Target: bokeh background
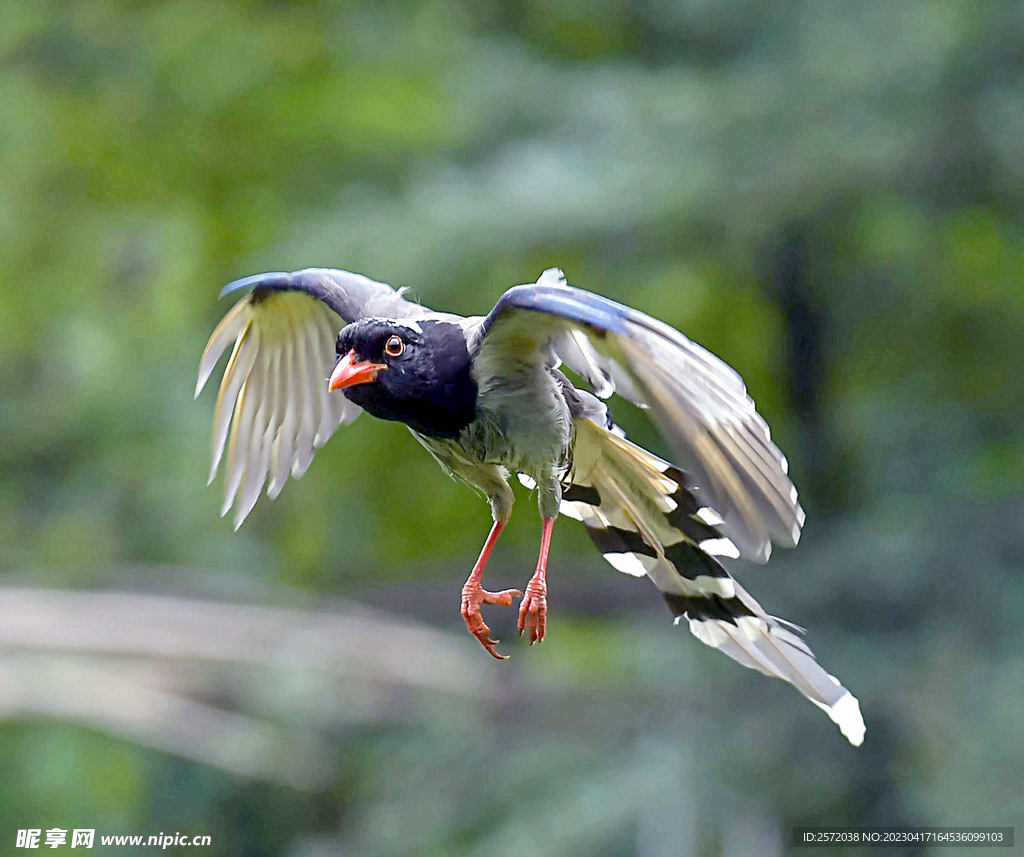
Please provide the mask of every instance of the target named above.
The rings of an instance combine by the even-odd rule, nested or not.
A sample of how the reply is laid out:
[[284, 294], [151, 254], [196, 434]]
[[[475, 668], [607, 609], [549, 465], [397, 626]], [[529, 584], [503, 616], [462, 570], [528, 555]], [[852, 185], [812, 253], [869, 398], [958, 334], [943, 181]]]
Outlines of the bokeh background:
[[[771, 855], [789, 852], [793, 824], [1015, 824], [1024, 818], [1024, 227], [1024, 7], [1018, 2], [955, 0], [843, 3], [820, 0], [425, 0], [411, 3], [7, 0], [0, 13], [0, 840], [11, 854], [17, 828], [95, 828], [100, 833], [210, 833], [215, 855]], [[512, 660], [495, 663], [464, 633], [457, 596], [489, 526], [487, 504], [443, 476], [402, 427], [364, 417], [335, 436], [304, 478], [258, 506], [237, 534], [218, 514], [220, 485], [205, 487], [213, 393], [191, 401], [197, 363], [207, 336], [228, 306], [216, 292], [236, 276], [313, 265], [345, 267], [400, 286], [431, 307], [484, 314], [504, 289], [559, 264], [573, 283], [654, 313], [740, 369], [789, 460], [809, 518], [799, 550], [777, 552], [767, 567], [734, 564], [737, 575], [770, 611], [803, 624], [820, 659], [860, 697], [869, 732], [859, 751], [793, 689], [741, 668], [674, 627], [654, 588], [607, 567], [572, 520], [555, 528], [548, 641], [532, 650], [514, 638], [512, 610], [487, 613]], [[540, 521], [525, 491], [487, 577], [493, 588], [524, 585], [534, 565]], [[620, 401], [614, 413], [636, 441], [668, 454], [640, 412]]]

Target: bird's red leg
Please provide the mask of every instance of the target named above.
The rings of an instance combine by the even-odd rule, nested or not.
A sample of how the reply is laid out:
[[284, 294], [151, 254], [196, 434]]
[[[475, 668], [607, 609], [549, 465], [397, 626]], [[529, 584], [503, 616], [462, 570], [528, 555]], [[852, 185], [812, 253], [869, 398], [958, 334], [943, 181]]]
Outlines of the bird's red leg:
[[523, 598], [523, 593], [518, 590], [508, 590], [492, 593], [483, 589], [480, 582], [492, 551], [505, 525], [506, 521], [496, 520], [485, 542], [478, 559], [462, 590], [461, 612], [469, 631], [493, 657], [504, 660], [508, 657], [498, 653], [495, 648], [498, 641], [490, 638], [490, 630], [482, 618], [480, 607], [483, 603], [510, 606], [515, 598]]
[[530, 645], [543, 640], [545, 635], [547, 607], [546, 594], [546, 569], [554, 523], [554, 519], [545, 517], [543, 521], [541, 543], [537, 567], [535, 573], [527, 585], [525, 595], [520, 606], [518, 621], [518, 629], [520, 637], [529, 626]]

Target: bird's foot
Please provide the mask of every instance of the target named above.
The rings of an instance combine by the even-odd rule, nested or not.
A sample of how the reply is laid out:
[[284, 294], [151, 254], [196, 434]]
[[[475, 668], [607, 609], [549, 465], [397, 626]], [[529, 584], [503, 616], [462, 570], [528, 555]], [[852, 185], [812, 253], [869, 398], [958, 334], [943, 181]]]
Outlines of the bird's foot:
[[546, 628], [547, 605], [546, 594], [547, 590], [545, 577], [542, 571], [538, 570], [528, 583], [519, 611], [518, 624], [519, 635], [522, 636], [525, 630], [529, 629], [529, 635], [530, 645], [544, 640]]
[[480, 610], [481, 604], [492, 604], [506, 606], [511, 606], [514, 598], [523, 598], [523, 592], [511, 589], [493, 593], [485, 590], [478, 584], [467, 583], [462, 589], [461, 613], [466, 623], [468, 630], [495, 659], [507, 659], [508, 656], [499, 654], [496, 649], [497, 640], [491, 639], [489, 626], [483, 620]]

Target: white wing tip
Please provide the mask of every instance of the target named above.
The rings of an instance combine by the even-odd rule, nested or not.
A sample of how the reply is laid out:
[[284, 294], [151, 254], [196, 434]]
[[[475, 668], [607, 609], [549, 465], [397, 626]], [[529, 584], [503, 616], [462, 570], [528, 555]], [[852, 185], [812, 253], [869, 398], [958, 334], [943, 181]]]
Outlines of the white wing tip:
[[738, 549], [732, 541], [723, 537], [721, 538], [707, 539], [699, 543], [699, 548], [705, 552], [713, 556], [722, 556], [735, 559], [740, 558], [740, 553]]
[[699, 520], [708, 525], [713, 527], [722, 525], [724, 522], [723, 518], [711, 507], [704, 506], [697, 509], [695, 515]]
[[559, 510], [560, 514], [581, 522], [584, 520], [582, 513], [579, 512], [571, 502], [563, 500], [560, 504]]
[[563, 286], [567, 285], [567, 281], [562, 269], [555, 267], [545, 269], [537, 281], [537, 285], [546, 286]]
[[723, 578], [713, 577], [709, 575], [697, 575], [693, 581], [705, 594], [717, 595], [723, 598], [728, 599], [736, 597], [735, 582], [730, 578]]
[[[814, 704], [821, 708], [839, 728], [841, 732], [853, 746], [858, 747], [862, 745], [866, 732], [866, 728], [860, 708], [859, 701], [847, 690], [831, 707], [813, 700]], [[834, 676], [830, 676], [838, 685], [839, 683]]]
[[648, 570], [640, 559], [638, 555], [626, 552], [627, 553], [608, 552], [603, 555], [605, 560], [609, 562], [616, 570], [634, 577], [644, 577]]

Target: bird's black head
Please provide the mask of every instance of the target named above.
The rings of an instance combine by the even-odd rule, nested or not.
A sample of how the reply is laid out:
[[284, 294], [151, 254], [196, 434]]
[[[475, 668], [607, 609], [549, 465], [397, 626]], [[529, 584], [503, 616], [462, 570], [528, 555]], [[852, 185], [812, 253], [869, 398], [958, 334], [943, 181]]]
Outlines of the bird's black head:
[[434, 320], [408, 321], [368, 318], [348, 325], [340, 332], [337, 343], [338, 362], [330, 381], [330, 390], [342, 389], [345, 396], [378, 418], [403, 422], [419, 433], [436, 437], [455, 437], [474, 419], [477, 388], [471, 374], [466, 339], [460, 327], [449, 322]]

